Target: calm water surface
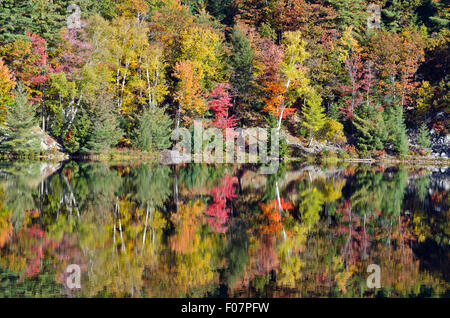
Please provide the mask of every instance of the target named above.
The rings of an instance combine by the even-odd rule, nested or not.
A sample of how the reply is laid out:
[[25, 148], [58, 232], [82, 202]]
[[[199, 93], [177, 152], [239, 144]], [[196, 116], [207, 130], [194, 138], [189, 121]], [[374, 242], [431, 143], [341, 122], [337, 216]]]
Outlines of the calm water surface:
[[[132, 165], [71, 162], [59, 165], [50, 163], [23, 162], [0, 162], [0, 297], [449, 297], [450, 210], [449, 203], [450, 170], [446, 168], [423, 167], [351, 166], [305, 166], [301, 164], [282, 166], [276, 175], [261, 176], [253, 166], [200, 165], [168, 166], [137, 164]], [[367, 285], [367, 268], [371, 263], [380, 266], [381, 289], [370, 289]], [[81, 274], [80, 289], [68, 288], [67, 282], [74, 282], [74, 276], [67, 269], [70, 264], [78, 264]]]

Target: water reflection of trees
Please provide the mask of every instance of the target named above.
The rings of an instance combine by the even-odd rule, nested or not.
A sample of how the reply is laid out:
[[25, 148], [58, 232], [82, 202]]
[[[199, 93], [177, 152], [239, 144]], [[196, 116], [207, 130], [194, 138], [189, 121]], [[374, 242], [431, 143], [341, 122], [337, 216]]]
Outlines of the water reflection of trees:
[[[423, 250], [432, 245], [440, 255], [448, 255], [448, 192], [441, 188], [431, 188], [431, 175], [423, 171], [365, 166], [340, 170], [327, 174], [312, 170], [294, 172], [285, 167], [277, 174], [266, 177], [264, 189], [244, 187], [242, 168], [227, 166], [188, 165], [177, 167], [140, 165], [128, 166], [70, 162], [49, 176], [39, 177], [41, 170], [38, 166], [18, 164], [1, 167], [0, 190], [0, 271], [10, 277], [8, 292], [16, 288], [19, 295], [26, 288], [31, 288], [37, 295], [39, 286], [28, 283], [36, 277], [49, 286], [48, 293], [54, 295], [59, 289], [60, 295], [156, 297], [211, 296], [338, 296], [354, 297], [379, 295], [386, 296], [410, 296], [448, 294], [448, 279], [443, 272], [444, 264], [431, 266], [437, 262], [431, 257], [425, 258]], [[74, 294], [63, 286], [65, 266], [73, 263], [80, 264], [83, 272], [82, 290]], [[382, 288], [377, 291], [365, 289], [366, 267], [374, 262], [382, 267]], [[429, 213], [432, 206], [439, 206], [443, 213]], [[6, 294], [6, 289], [0, 287], [0, 294]]]

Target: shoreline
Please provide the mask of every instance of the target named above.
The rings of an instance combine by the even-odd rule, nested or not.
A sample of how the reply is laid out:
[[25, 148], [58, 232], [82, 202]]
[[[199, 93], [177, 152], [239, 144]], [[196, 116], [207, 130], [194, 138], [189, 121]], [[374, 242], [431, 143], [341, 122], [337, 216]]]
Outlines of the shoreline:
[[[59, 155], [52, 154], [48, 155], [26, 156], [18, 156], [10, 154], [4, 154], [0, 155], [0, 160], [32, 160], [54, 162], [73, 161], [100, 162], [127, 162], [136, 161], [156, 164], [160, 163], [160, 151], [148, 152], [143, 152], [132, 150], [114, 150], [103, 153], [93, 153], [70, 155], [69, 154]], [[446, 158], [413, 157], [401, 158], [390, 157], [388, 158], [345, 158], [333, 156], [324, 156], [320, 153], [304, 156], [280, 158], [280, 161], [291, 162], [298, 162], [302, 161], [311, 163], [322, 164], [344, 163], [363, 164], [393, 164], [426, 165], [450, 166], [450, 159]]]

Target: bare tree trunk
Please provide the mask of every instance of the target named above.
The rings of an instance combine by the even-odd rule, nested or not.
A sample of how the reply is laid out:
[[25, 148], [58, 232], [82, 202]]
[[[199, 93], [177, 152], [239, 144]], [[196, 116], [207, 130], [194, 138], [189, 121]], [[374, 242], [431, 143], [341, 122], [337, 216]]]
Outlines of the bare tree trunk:
[[120, 67], [121, 61], [119, 57], [118, 56], [117, 60], [116, 81], [116, 85], [117, 97], [117, 108], [120, 108], [120, 95], [119, 97], [120, 89]]
[[176, 123], [176, 128], [178, 131], [180, 124], [181, 108], [181, 104], [179, 101], [179, 106], [178, 106]]
[[44, 104], [42, 101], [42, 130], [45, 131], [45, 117], [44, 108]]
[[75, 108], [72, 107], [71, 112], [71, 117], [70, 117], [68, 125], [66, 129], [66, 132], [70, 130], [73, 123], [76, 117], [76, 115], [80, 106], [83, 96], [83, 94], [80, 94], [80, 96], [76, 104]]
[[312, 134], [308, 144], [308, 148], [311, 146], [312, 142], [314, 139], [314, 135]]
[[282, 106], [278, 121], [277, 130], [279, 132], [281, 128], [281, 125], [284, 112], [285, 108], [285, 96], [290, 85], [290, 80], [289, 78], [286, 84], [285, 93], [284, 93]]
[[149, 74], [148, 66], [146, 69], [147, 86], [147, 88], [149, 103], [149, 107], [152, 107], [154, 104], [152, 99], [151, 90]]
[[45, 98], [45, 92], [46, 92], [44, 88], [43, 93], [43, 99], [41, 103], [42, 115], [42, 130], [45, 131], [46, 131], [46, 127], [45, 114], [45, 102], [44, 104]]
[[124, 88], [128, 73], [128, 69], [129, 67], [130, 61], [127, 61], [125, 67], [125, 72], [122, 80], [121, 89], [119, 96], [119, 110], [122, 107], [123, 103]]
[[391, 77], [393, 88], [393, 99], [395, 102], [396, 95], [395, 80], [395, 74], [392, 74]]

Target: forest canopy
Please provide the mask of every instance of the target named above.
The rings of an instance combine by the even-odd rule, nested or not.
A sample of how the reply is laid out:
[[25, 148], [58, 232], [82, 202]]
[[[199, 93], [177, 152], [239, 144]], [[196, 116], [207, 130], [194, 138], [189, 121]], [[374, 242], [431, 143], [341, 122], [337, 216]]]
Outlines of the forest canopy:
[[[448, 75], [450, 6], [443, 1], [427, 0], [201, 0], [179, 1], [175, 0], [2, 0], [0, 5], [0, 120], [2, 139], [14, 145], [13, 131], [19, 127], [18, 118], [10, 115], [18, 108], [31, 117], [26, 119], [56, 139], [71, 154], [103, 152], [115, 147], [144, 151], [159, 150], [170, 147], [170, 134], [175, 127], [189, 127], [194, 120], [202, 120], [208, 125], [222, 129], [237, 127], [271, 127], [280, 129], [298, 140], [307, 148], [320, 143], [364, 156], [401, 155], [430, 153], [431, 136], [447, 136], [449, 128]], [[28, 153], [40, 151], [28, 146]], [[30, 132], [20, 131], [21, 139]]]

